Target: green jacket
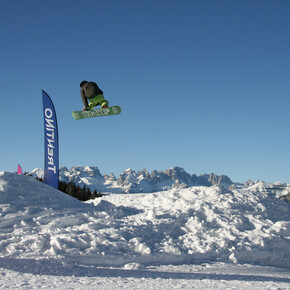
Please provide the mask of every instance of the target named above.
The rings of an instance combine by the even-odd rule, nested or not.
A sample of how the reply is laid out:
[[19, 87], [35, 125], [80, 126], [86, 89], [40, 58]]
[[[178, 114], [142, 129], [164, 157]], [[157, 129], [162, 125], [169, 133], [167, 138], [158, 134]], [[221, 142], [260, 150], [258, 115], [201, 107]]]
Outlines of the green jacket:
[[99, 88], [97, 84], [93, 82], [89, 82], [85, 84], [84, 84], [81, 89], [81, 96], [83, 103], [85, 107], [88, 107], [88, 99], [90, 99], [98, 95], [103, 95], [103, 91]]

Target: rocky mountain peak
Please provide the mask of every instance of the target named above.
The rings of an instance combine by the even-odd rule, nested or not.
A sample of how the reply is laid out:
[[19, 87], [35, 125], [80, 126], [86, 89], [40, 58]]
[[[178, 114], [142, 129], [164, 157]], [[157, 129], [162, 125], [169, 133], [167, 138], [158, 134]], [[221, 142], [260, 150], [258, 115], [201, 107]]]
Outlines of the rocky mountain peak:
[[[191, 175], [182, 168], [177, 166], [161, 171], [154, 170], [150, 173], [145, 169], [137, 172], [130, 168], [123, 171], [118, 178], [112, 173], [109, 175], [104, 173], [104, 177], [96, 166], [81, 166], [73, 166], [70, 170], [66, 167], [61, 167], [60, 172], [60, 180], [68, 182], [73, 182], [80, 185], [85, 185], [91, 188], [100, 191], [134, 193], [142, 192], [146, 193], [167, 190], [174, 187], [209, 186], [219, 184], [231, 185], [232, 183], [229, 177], [222, 175], [218, 176], [213, 173], [205, 174], [198, 176], [194, 174]], [[33, 175], [39, 175], [40, 170], [36, 169], [32, 171]]]

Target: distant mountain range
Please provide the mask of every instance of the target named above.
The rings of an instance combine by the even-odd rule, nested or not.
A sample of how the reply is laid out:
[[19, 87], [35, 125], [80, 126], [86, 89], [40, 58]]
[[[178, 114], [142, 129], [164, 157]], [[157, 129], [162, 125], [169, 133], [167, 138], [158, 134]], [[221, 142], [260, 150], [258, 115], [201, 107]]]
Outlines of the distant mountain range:
[[[60, 168], [60, 181], [72, 182], [81, 186], [84, 185], [92, 190], [96, 189], [98, 192], [123, 193], [149, 193], [167, 190], [172, 188], [181, 187], [206, 186], [219, 185], [229, 189], [233, 189], [236, 187], [250, 187], [259, 184], [259, 190], [270, 191], [279, 196], [282, 194], [288, 193], [290, 189], [286, 184], [275, 183], [275, 184], [258, 181], [257, 182], [249, 181], [244, 184], [234, 183], [227, 175], [217, 175], [213, 173], [199, 175], [187, 173], [182, 167], [175, 167], [160, 171], [155, 170], [150, 173], [145, 169], [137, 172], [131, 169], [127, 169], [121, 173], [118, 179], [112, 172], [110, 175], [106, 174], [102, 175], [97, 166], [74, 166], [70, 169], [63, 167]], [[43, 178], [43, 169], [35, 169], [29, 173], [36, 177]]]

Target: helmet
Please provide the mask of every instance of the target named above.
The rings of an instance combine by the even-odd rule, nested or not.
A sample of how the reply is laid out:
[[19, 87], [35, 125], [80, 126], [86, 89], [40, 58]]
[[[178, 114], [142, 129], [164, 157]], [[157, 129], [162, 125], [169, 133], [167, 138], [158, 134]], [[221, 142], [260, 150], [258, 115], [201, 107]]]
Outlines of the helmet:
[[85, 84], [89, 82], [86, 81], [82, 81], [80, 84], [80, 88], [81, 87]]

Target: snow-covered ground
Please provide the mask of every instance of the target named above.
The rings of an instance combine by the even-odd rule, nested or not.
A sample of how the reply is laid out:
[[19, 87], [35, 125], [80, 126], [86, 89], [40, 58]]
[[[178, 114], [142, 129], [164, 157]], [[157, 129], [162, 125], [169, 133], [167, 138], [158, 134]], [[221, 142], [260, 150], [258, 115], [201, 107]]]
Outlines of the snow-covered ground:
[[231, 191], [220, 186], [204, 187], [178, 188], [156, 193], [138, 194], [113, 194], [84, 203], [39, 182], [28, 176], [19, 176], [12, 173], [0, 172], [0, 288], [11, 288], [32, 289], [40, 288], [73, 289], [110, 289], [117, 288], [168, 289], [172, 288], [185, 289], [197, 288], [202, 289], [218, 288], [259, 289], [290, 289], [290, 205], [265, 191], [258, 186], [236, 189]]

